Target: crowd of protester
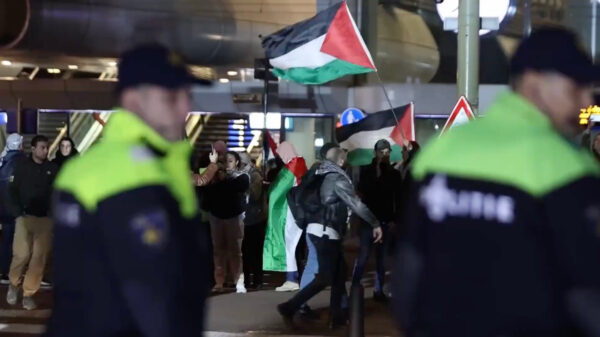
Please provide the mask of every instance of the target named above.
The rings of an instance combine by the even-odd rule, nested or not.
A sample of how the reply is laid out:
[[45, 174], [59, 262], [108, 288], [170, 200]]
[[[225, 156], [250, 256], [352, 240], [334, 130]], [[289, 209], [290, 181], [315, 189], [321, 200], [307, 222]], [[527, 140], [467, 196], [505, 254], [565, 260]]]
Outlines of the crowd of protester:
[[[153, 103], [142, 108], [150, 90], [129, 79], [127, 70], [122, 72], [122, 104], [139, 115], [119, 111], [116, 126], [138, 126], [130, 135], [115, 127], [107, 137], [127, 151], [130, 177], [138, 172], [140, 161], [157, 158], [146, 173], [153, 178], [113, 194], [88, 196], [56, 175], [59, 171], [86, 174], [64, 163], [78, 156], [75, 142], [67, 137], [60, 140], [54, 159], [49, 160], [49, 139], [39, 134], [31, 140], [31, 153], [25, 154], [22, 135], [10, 134], [0, 158], [0, 221], [2, 225], [0, 272], [8, 288], [5, 301], [14, 306], [21, 295], [23, 309], [36, 309], [35, 295], [52, 269], [51, 254], [53, 234], [74, 245], [57, 246], [63, 262], [89, 263], [81, 276], [66, 275], [67, 265], [61, 265], [61, 286], [49, 334], [63, 336], [60, 331], [104, 331], [98, 335], [122, 335], [146, 329], [149, 336], [194, 336], [194, 319], [201, 319], [205, 292], [263, 290], [265, 261], [272, 257], [266, 247], [276, 239], [288, 244], [283, 251], [285, 282], [276, 291], [298, 291], [275, 309], [292, 326], [296, 312], [308, 319], [319, 318], [307, 303], [327, 287], [331, 287], [329, 324], [332, 328], [349, 323], [349, 306], [345, 242], [352, 222], [359, 245], [350, 280], [352, 288], [360, 288], [370, 254], [376, 255], [373, 300], [387, 304], [391, 295], [385, 286], [389, 252], [396, 251], [393, 297], [399, 325], [406, 336], [576, 336], [579, 330], [591, 336], [600, 336], [597, 320], [600, 274], [596, 270], [600, 249], [598, 243], [598, 163], [574, 142], [581, 130], [575, 124], [572, 108], [592, 103], [589, 84], [600, 79], [600, 72], [579, 49], [572, 33], [551, 29], [534, 33], [518, 49], [511, 65], [512, 90], [499, 97], [485, 117], [431, 143], [421, 152], [418, 142], [404, 141], [401, 162], [391, 162], [392, 145], [386, 138], [374, 141], [372, 163], [363, 167], [348, 168], [348, 153], [334, 142], [322, 145], [319, 160], [309, 168], [290, 142], [282, 142], [263, 166], [245, 152], [230, 151], [224, 141], [218, 141], [189, 168], [187, 141], [179, 142], [179, 125], [147, 127], [140, 118], [162, 113]], [[600, 159], [600, 136], [592, 125], [584, 142], [596, 159]], [[555, 42], [564, 45], [564, 58], [583, 67], [569, 67], [557, 61], [549, 51]], [[171, 106], [181, 117], [187, 114], [185, 90], [176, 94]], [[207, 252], [211, 269], [190, 266]], [[211, 287], [192, 284], [207, 272], [212, 278]], [[144, 52], [157, 53], [163, 67], [166, 50], [153, 48]], [[97, 152], [86, 165], [98, 169], [95, 161], [107, 153]], [[155, 262], [173, 275], [156, 275]], [[283, 201], [273, 222], [275, 196]], [[178, 68], [182, 86], [191, 80]], [[93, 245], [110, 246], [105, 250], [84, 245], [83, 240]], [[97, 211], [93, 208], [106, 201], [110, 207]], [[134, 208], [133, 216], [121, 219], [121, 215]], [[461, 161], [455, 148], [466, 149]], [[87, 290], [84, 281], [99, 288]], [[181, 225], [169, 227], [169, 218]], [[148, 147], [132, 146], [142, 140]], [[163, 140], [153, 129], [162, 129]], [[123, 165], [121, 156], [112, 165]], [[71, 318], [80, 313], [82, 320]], [[83, 258], [77, 252], [91, 254]], [[87, 315], [80, 312], [92, 307]]]
[[9, 285], [6, 300], [10, 305], [15, 305], [21, 292], [23, 309], [32, 310], [37, 307], [33, 297], [39, 290], [41, 285], [50, 285], [45, 280], [51, 280], [48, 263], [51, 253], [53, 228], [50, 213], [53, 183], [58, 171], [64, 163], [78, 154], [74, 142], [68, 137], [62, 138], [53, 160], [48, 160], [49, 148], [49, 139], [41, 134], [32, 137], [30, 154], [26, 155], [22, 136], [15, 133], [7, 136], [5, 148], [0, 156], [0, 222], [2, 226], [2, 240], [0, 250], [0, 269], [2, 283]]
[[[322, 228], [323, 219], [315, 219], [309, 224], [301, 224], [299, 219], [294, 219], [303, 231], [303, 239], [296, 249], [300, 273], [286, 273], [286, 282], [275, 291], [299, 291], [296, 299], [279, 309], [286, 318], [298, 311], [306, 319], [315, 319], [319, 316], [308, 306], [307, 301], [325, 287], [335, 282], [330, 325], [337, 326], [348, 320], [348, 298], [344, 283], [347, 277], [343, 249], [344, 237], [349, 225], [349, 208], [364, 219], [354, 231], [359, 238], [360, 246], [352, 275], [352, 285], [358, 285], [362, 281], [371, 251], [376, 251], [376, 280], [374, 300], [386, 303], [389, 298], [384, 289], [387, 266], [385, 257], [392, 251], [388, 245], [400, 219], [400, 205], [403, 180], [419, 147], [416, 142], [407, 142], [403, 148], [404, 162], [390, 163], [391, 144], [384, 138], [375, 144], [373, 150], [374, 158], [371, 165], [359, 168], [359, 175], [352, 180], [350, 170], [345, 164], [345, 152], [332, 142], [324, 145], [319, 159], [301, 178], [298, 185], [319, 183], [311, 188], [324, 191], [331, 214], [337, 214], [327, 221], [336, 223], [335, 228], [325, 232], [336, 237], [323, 241]], [[258, 290], [263, 288], [263, 250], [269, 210], [269, 194], [286, 163], [279, 157], [270, 158], [265, 164], [264, 177], [261, 168], [247, 154], [227, 151], [225, 144], [220, 141], [213, 144], [213, 152], [200, 155], [193, 168], [193, 179], [201, 206], [205, 213], [203, 227], [211, 239], [213, 262], [213, 292], [222, 292], [234, 288], [237, 293], [245, 293], [247, 289]], [[297, 281], [296, 288], [288, 287]], [[319, 176], [328, 178], [319, 182]], [[292, 148], [293, 157], [297, 155]]]

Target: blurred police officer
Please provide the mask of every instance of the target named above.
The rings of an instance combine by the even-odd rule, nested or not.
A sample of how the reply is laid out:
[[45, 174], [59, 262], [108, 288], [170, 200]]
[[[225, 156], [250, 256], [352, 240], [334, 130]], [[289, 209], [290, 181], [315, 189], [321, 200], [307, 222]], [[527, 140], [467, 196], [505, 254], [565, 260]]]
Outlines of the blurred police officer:
[[204, 297], [208, 290], [204, 262], [205, 246], [197, 244], [197, 203], [190, 177], [189, 156], [191, 152], [190, 143], [182, 140], [186, 116], [190, 108], [190, 85], [197, 83], [177, 55], [158, 45], [146, 45], [124, 53], [119, 66], [118, 96], [121, 108], [112, 114], [101, 141], [81, 157], [68, 162], [60, 173], [55, 185], [57, 192], [54, 209], [55, 225], [55, 299], [53, 313], [47, 332], [47, 336], [156, 336], [198, 336], [202, 330]]
[[598, 325], [598, 308], [587, 294], [597, 294], [600, 287], [600, 184], [598, 167], [589, 153], [574, 143], [578, 131], [578, 109], [592, 104], [591, 83], [600, 79], [600, 71], [580, 47], [573, 34], [561, 29], [543, 28], [524, 40], [517, 50], [511, 63], [512, 90], [499, 96], [487, 111], [485, 117], [454, 130], [434, 141], [417, 157], [412, 173], [414, 181], [407, 218], [412, 231], [408, 244], [403, 245], [393, 291], [401, 325], [407, 336], [530, 336], [571, 336]]

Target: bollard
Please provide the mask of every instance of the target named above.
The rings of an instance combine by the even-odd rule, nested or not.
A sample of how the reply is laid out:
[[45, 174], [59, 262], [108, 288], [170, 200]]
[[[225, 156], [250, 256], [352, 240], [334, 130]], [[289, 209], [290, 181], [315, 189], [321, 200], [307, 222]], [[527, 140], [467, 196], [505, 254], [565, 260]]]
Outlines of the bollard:
[[350, 296], [350, 316], [349, 337], [364, 337], [364, 288], [359, 284], [352, 286]]

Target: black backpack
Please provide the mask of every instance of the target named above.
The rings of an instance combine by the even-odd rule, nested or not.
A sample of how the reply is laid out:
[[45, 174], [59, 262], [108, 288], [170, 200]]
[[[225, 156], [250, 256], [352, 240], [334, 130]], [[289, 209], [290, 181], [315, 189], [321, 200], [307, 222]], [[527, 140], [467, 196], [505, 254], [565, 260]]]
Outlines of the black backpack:
[[292, 187], [286, 196], [290, 210], [295, 219], [297, 226], [304, 230], [309, 223], [321, 223], [323, 220], [323, 213], [324, 208], [321, 202], [320, 189], [326, 175], [316, 175], [317, 166], [308, 171], [302, 178], [301, 182], [298, 186]]

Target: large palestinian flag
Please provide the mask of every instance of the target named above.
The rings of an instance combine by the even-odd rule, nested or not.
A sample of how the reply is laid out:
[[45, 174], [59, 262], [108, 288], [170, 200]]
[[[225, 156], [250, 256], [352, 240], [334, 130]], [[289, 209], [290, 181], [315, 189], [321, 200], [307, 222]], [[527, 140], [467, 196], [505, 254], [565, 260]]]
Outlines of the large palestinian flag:
[[265, 238], [263, 252], [263, 270], [271, 271], [290, 272], [298, 271], [295, 255], [296, 248], [302, 234], [302, 230], [297, 226], [287, 202], [287, 194], [291, 188], [299, 183], [302, 176], [306, 173], [307, 169], [305, 160], [301, 157], [297, 157], [293, 159], [282, 169], [273, 183], [269, 192], [269, 206], [268, 223]]
[[364, 118], [357, 122], [340, 127], [336, 129], [336, 137], [341, 148], [348, 150], [348, 163], [352, 166], [361, 166], [370, 164], [374, 156], [374, 147], [376, 142], [381, 139], [385, 139], [389, 141], [392, 146], [391, 159], [393, 162], [402, 160], [402, 147], [405, 141], [415, 141], [414, 114], [414, 106], [412, 103], [405, 106], [395, 108], [397, 121], [392, 110], [387, 110], [369, 114]]
[[303, 84], [322, 84], [346, 75], [366, 73], [376, 71], [375, 65], [369, 52], [351, 15], [346, 2], [342, 2], [320, 12], [315, 16], [309, 19], [287, 27], [265, 38], [262, 43], [264, 49], [276, 76]]

